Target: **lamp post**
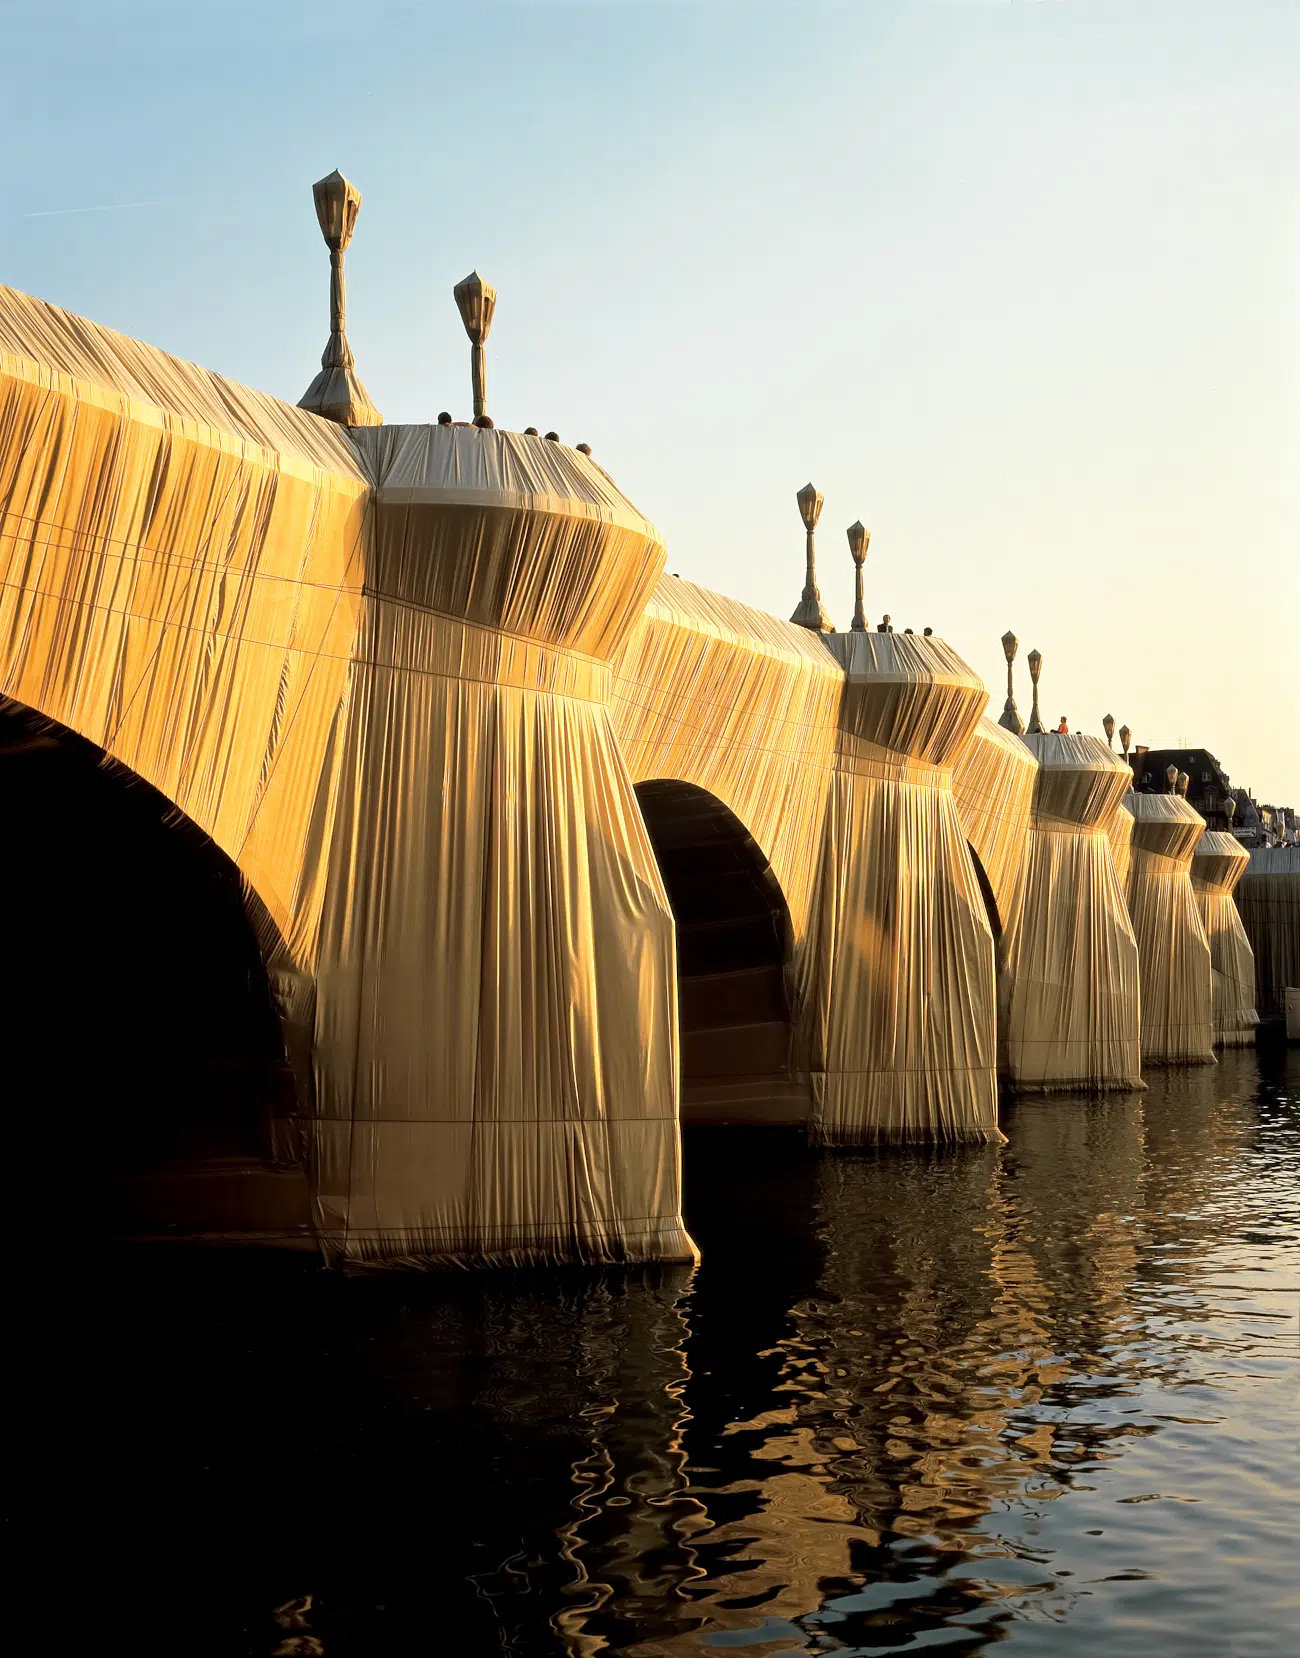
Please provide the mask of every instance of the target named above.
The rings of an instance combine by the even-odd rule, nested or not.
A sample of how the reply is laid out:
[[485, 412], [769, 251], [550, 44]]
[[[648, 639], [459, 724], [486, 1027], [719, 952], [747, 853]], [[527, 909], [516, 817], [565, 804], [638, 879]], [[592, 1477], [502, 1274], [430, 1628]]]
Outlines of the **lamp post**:
[[1007, 666], [1007, 695], [1003, 710], [998, 722], [999, 725], [1017, 735], [1023, 734], [1025, 728], [1017, 709], [1014, 696], [1013, 671], [1013, 664], [1018, 648], [1018, 640], [1014, 633], [1009, 630], [1002, 637], [1001, 642]]
[[1228, 795], [1224, 802], [1224, 810], [1227, 832], [1231, 833], [1236, 810], [1236, 800], [1232, 795]]
[[855, 568], [855, 606], [851, 629], [857, 632], [867, 632], [867, 626], [864, 609], [863, 578], [863, 568], [869, 545], [870, 533], [859, 520], [849, 527], [846, 533], [851, 554]]
[[1115, 720], [1113, 715], [1108, 713], [1103, 718], [1102, 724], [1104, 733], [1106, 735], [1109, 747], [1113, 750], [1114, 745], [1113, 741], [1115, 730]]
[[1178, 776], [1178, 768], [1172, 762], [1166, 769], [1165, 773], [1167, 786], [1167, 792], [1174, 793], [1176, 791]]
[[1129, 758], [1132, 734], [1130, 728], [1125, 725], [1120, 727], [1118, 735], [1120, 740], [1124, 760], [1128, 762]]
[[330, 253], [331, 273], [330, 300], [330, 336], [321, 360], [321, 369], [297, 406], [345, 426], [370, 426], [382, 423], [382, 415], [376, 410], [354, 370], [355, 360], [346, 337], [346, 293], [344, 275], [344, 254], [352, 238], [362, 199], [360, 192], [336, 170], [313, 186], [313, 198], [320, 229]]
[[815, 530], [823, 505], [823, 495], [809, 482], [797, 492], [796, 498], [806, 533], [806, 577], [801, 600], [791, 618], [793, 623], [820, 633], [835, 632], [834, 626], [821, 600], [815, 577], [815, 557], [814, 538]]
[[1189, 774], [1184, 771], [1178, 772], [1177, 783], [1177, 793], [1184, 798], [1187, 797], [1190, 780]]
[[471, 374], [474, 424], [490, 428], [493, 423], [486, 413], [485, 396], [485, 346], [492, 324], [497, 297], [496, 290], [484, 281], [475, 270], [453, 288], [453, 294], [465, 329], [471, 343]]
[[1027, 729], [1029, 734], [1045, 734], [1045, 728], [1042, 723], [1039, 706], [1039, 681], [1042, 663], [1042, 654], [1035, 649], [1030, 652], [1027, 658], [1033, 689], [1031, 719]]

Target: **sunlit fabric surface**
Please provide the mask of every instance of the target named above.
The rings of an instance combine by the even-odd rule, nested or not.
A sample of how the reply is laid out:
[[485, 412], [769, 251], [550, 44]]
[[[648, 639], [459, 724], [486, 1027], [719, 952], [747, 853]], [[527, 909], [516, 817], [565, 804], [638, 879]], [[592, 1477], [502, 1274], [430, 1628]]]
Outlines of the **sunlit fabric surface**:
[[319, 1230], [327, 1246], [351, 1258], [679, 1260], [692, 1254], [680, 1221], [672, 919], [607, 715], [608, 659], [643, 606], [663, 557], [656, 535], [587, 459], [544, 440], [470, 428], [383, 427], [352, 434], [374, 486], [372, 539], [349, 705], [319, 973], [315, 1171]]
[[1130, 791], [1124, 801], [1134, 820], [1127, 899], [1139, 950], [1141, 998], [1141, 1039], [1143, 1062], [1211, 1062], [1214, 1043], [1210, 949], [1190, 875], [1192, 856], [1204, 832], [1204, 821], [1187, 800], [1176, 794], [1143, 794]]
[[270, 1155], [288, 1161], [307, 1155], [316, 1232], [330, 1257], [349, 1263], [691, 1260], [679, 1198], [677, 978], [673, 919], [633, 779], [688, 779], [726, 803], [770, 859], [795, 932], [793, 1058], [815, 1136], [832, 1143], [995, 1136], [993, 941], [952, 795], [952, 771], [978, 724], [985, 688], [942, 640], [871, 633], [827, 641], [685, 583], [660, 579], [664, 551], [654, 530], [588, 457], [538, 438], [464, 427], [384, 426], [348, 431], [22, 295], [0, 290], [0, 693], [79, 733], [172, 800], [239, 868], [296, 1067], [299, 1111], [272, 1125]]
[[1005, 1068], [1014, 1085], [1028, 1089], [1140, 1086], [1138, 952], [1122, 889], [1116, 873], [1107, 828], [1132, 779], [1129, 767], [1100, 741], [1089, 736], [1049, 733], [1019, 737], [1038, 763], [1023, 885], [1004, 927], [1000, 961], [1000, 1037]]
[[991, 937], [952, 799], [950, 765], [968, 739], [988, 694], [953, 650], [939, 639], [900, 635], [833, 636], [829, 640], [673, 577], [664, 577], [616, 663], [611, 705], [618, 739], [635, 780], [675, 778], [707, 790], [734, 812], [764, 851], [787, 899], [794, 938], [794, 1069], [806, 1089], [813, 1134], [829, 1142], [861, 1144], [884, 1139], [982, 1139], [995, 1133]]
[[1134, 820], [1132, 814], [1121, 799], [1106, 824], [1106, 830], [1118, 879], [1126, 894], [1131, 867]]
[[[235, 862], [247, 883], [251, 910], [302, 1086], [309, 1086], [314, 969], [332, 826], [340, 733], [365, 572], [368, 485], [347, 438], [338, 427], [7, 288], [0, 288], [0, 690], [77, 732], [164, 793]], [[276, 1136], [277, 1155], [295, 1156], [295, 1135]]]
[[1249, 863], [1249, 854], [1231, 834], [1207, 830], [1195, 849], [1191, 869], [1192, 882], [1210, 948], [1212, 968], [1212, 1006], [1215, 1043], [1219, 1046], [1251, 1046], [1259, 1020], [1255, 1005], [1255, 959], [1232, 895]]
[[991, 929], [952, 793], [952, 767], [977, 728], [988, 691], [951, 648], [938, 638], [873, 632], [831, 635], [824, 642], [846, 673], [822, 859], [823, 874], [803, 990], [811, 1081], [813, 1138], [823, 1144], [863, 1144], [889, 1140], [986, 1139], [996, 1135], [996, 1031], [994, 950]]
[[1016, 904], [1025, 873], [1025, 857], [1037, 772], [1034, 758], [1017, 736], [984, 716], [954, 764], [953, 788], [963, 832], [983, 867], [994, 896], [1002, 926]]
[[1288, 987], [1300, 988], [1300, 847], [1259, 848], [1251, 851], [1249, 864], [1236, 887], [1235, 898], [1256, 963], [1257, 1008], [1262, 1016], [1282, 1016], [1285, 1011], [1285, 992]]
[[349, 1260], [692, 1259], [680, 1218], [672, 918], [607, 714], [608, 660], [643, 606], [663, 559], [657, 536], [586, 457], [540, 440], [470, 429], [380, 428], [349, 438], [340, 428], [20, 295], [0, 291], [0, 690], [89, 738], [165, 793], [239, 865], [314, 1111], [310, 1159], [317, 1231], [330, 1255]]

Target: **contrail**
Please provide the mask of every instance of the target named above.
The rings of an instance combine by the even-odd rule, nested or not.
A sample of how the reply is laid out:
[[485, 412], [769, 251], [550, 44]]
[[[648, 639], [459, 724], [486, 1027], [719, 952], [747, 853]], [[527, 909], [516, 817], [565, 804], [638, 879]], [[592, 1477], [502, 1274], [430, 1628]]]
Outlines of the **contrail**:
[[166, 205], [168, 199], [161, 199], [128, 203], [82, 206], [25, 213], [21, 216], [26, 218], [60, 216], [74, 214], [103, 212], [160, 205]]

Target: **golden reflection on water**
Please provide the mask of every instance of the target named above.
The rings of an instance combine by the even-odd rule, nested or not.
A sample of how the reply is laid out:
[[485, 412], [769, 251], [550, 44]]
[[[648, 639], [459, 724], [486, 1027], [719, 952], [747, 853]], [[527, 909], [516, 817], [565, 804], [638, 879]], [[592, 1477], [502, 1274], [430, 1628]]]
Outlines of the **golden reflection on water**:
[[[1231, 1204], [1217, 1205], [1218, 1184], [1254, 1130], [1252, 1060], [1228, 1054], [1223, 1068], [1156, 1073], [1147, 1095], [1020, 1104], [1010, 1112], [1008, 1145], [947, 1154], [817, 1158], [811, 1167], [812, 1222], [823, 1258], [812, 1287], [789, 1306], [785, 1332], [761, 1356], [776, 1361], [775, 1379], [761, 1408], [723, 1424], [705, 1465], [691, 1464], [690, 1368], [696, 1285], [666, 1275], [606, 1348], [594, 1336], [586, 1351], [590, 1452], [573, 1466], [573, 1516], [558, 1535], [571, 1580], [552, 1624], [566, 1651], [585, 1658], [614, 1648], [645, 1658], [729, 1648], [747, 1630], [747, 1650], [828, 1651], [856, 1593], [891, 1576], [933, 1580], [933, 1622], [960, 1615], [974, 1640], [999, 1639], [998, 1627], [978, 1625], [980, 1607], [1036, 1593], [1035, 1616], [1065, 1619], [1077, 1594], [1067, 1571], [945, 1581], [962, 1561], [1042, 1564], [1007, 1516], [1037, 1513], [1075, 1489], [1091, 1491], [1131, 1443], [1159, 1432], [1160, 1422], [1088, 1406], [1179, 1380], [1188, 1342], [1160, 1339], [1161, 1319], [1213, 1323], [1216, 1310], [1187, 1296], [1200, 1262], [1241, 1219]], [[884, 1594], [854, 1622], [886, 1637], [900, 1615]]]

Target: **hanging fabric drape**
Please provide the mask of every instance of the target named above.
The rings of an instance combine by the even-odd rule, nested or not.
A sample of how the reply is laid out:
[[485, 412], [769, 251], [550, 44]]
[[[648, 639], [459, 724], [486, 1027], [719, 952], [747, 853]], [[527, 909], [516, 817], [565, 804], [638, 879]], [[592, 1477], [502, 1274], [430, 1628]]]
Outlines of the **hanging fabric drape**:
[[1005, 926], [1000, 961], [1000, 1032], [1006, 1073], [1017, 1087], [1032, 1089], [1140, 1087], [1138, 952], [1106, 830], [1132, 779], [1128, 766], [1103, 743], [1089, 736], [1049, 733], [1019, 737], [1038, 763], [1023, 885]]
[[892, 1140], [967, 1140], [996, 1138], [995, 966], [992, 933], [953, 797], [952, 767], [975, 732], [988, 692], [950, 647], [935, 638], [874, 632], [831, 635], [825, 644], [844, 669], [845, 691], [825, 831], [821, 887], [804, 1000], [813, 1093], [812, 1137], [823, 1144], [861, 1144]]
[[1139, 950], [1143, 1062], [1161, 1063], [1212, 1062], [1214, 1046], [1210, 950], [1190, 876], [1192, 856], [1205, 830], [1204, 821], [1183, 796], [1143, 794], [1130, 791], [1124, 802], [1134, 821], [1127, 899]]
[[1258, 848], [1250, 852], [1250, 863], [1237, 884], [1235, 898], [1256, 963], [1257, 1006], [1261, 1017], [1284, 1017], [1286, 988], [1300, 989], [1300, 847]]
[[1207, 830], [1192, 855], [1191, 878], [1210, 948], [1212, 969], [1212, 1004], [1215, 1044], [1227, 1047], [1252, 1045], [1259, 1020], [1255, 1005], [1255, 959], [1232, 895], [1249, 863], [1249, 854], [1231, 834]]
[[1026, 852], [1037, 773], [1036, 761], [1019, 737], [984, 716], [955, 762], [953, 786], [959, 817], [967, 841], [979, 859], [994, 896], [1000, 926], [1004, 926], [1018, 900], [1025, 874]]

